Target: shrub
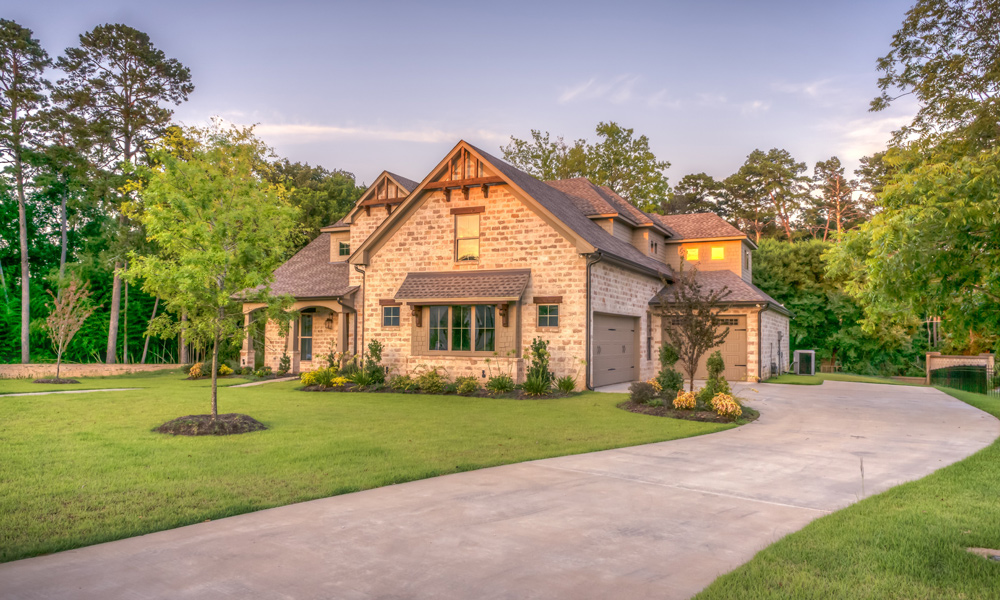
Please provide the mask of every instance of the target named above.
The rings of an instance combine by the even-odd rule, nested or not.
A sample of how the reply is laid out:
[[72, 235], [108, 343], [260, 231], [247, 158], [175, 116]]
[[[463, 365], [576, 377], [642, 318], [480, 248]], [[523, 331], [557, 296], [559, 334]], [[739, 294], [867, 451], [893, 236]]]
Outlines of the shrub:
[[734, 420], [742, 415], [742, 409], [738, 402], [730, 394], [719, 393], [711, 399], [711, 406], [714, 412], [721, 416], [729, 418]]
[[655, 387], [655, 386], [648, 382], [637, 381], [632, 383], [629, 388], [630, 396], [631, 401], [638, 404], [646, 404], [658, 396], [658, 392]]
[[705, 386], [698, 394], [698, 399], [704, 406], [708, 407], [715, 396], [719, 394], [724, 394], [729, 395], [732, 393], [728, 382], [722, 374], [725, 368], [725, 364], [720, 352], [716, 351], [707, 359], [708, 379]]
[[522, 389], [526, 395], [537, 396], [547, 395], [551, 390], [552, 381], [550, 373], [538, 371], [528, 373], [525, 381], [522, 385]]
[[480, 388], [478, 379], [474, 376], [456, 377], [455, 383], [457, 387], [457, 393], [460, 395], [467, 396], [475, 394]]
[[269, 377], [272, 373], [272, 368], [269, 366], [262, 366], [261, 368], [257, 369], [254, 373], [255, 376], [259, 378], [264, 378]]
[[553, 373], [549, 369], [549, 364], [550, 354], [548, 350], [548, 341], [534, 337], [525, 355], [530, 361], [526, 376], [526, 380], [533, 380], [533, 385], [539, 389], [544, 388], [544, 393], [548, 393], [555, 378]]
[[510, 392], [515, 389], [515, 384], [513, 379], [508, 373], [502, 373], [495, 376], [491, 376], [487, 381], [485, 386], [488, 391], [493, 394], [501, 394]]
[[346, 362], [338, 371], [340, 375], [345, 377], [349, 379], [359, 370], [357, 364], [353, 361], [353, 357], [349, 357], [346, 359], [350, 362]]
[[422, 392], [433, 394], [441, 394], [445, 392], [445, 388], [449, 382], [446, 376], [438, 371], [437, 367], [426, 369], [418, 376], [417, 381]]
[[371, 381], [371, 384], [381, 384], [385, 382], [385, 369], [381, 363], [384, 346], [379, 340], [371, 340], [368, 345], [368, 355], [364, 363], [363, 369], [368, 373], [368, 377]]
[[311, 387], [317, 385], [316, 378], [316, 371], [308, 372], [301, 374], [300, 379], [300, 383], [305, 387]]
[[659, 350], [659, 357], [660, 369], [655, 378], [661, 389], [660, 392], [661, 397], [665, 399], [672, 399], [679, 391], [683, 389], [684, 380], [682, 374], [674, 369], [674, 365], [679, 359], [677, 352], [670, 344], [664, 343]]
[[204, 375], [203, 368], [203, 363], [199, 362], [190, 367], [188, 373], [190, 378], [195, 379], [199, 379]]
[[405, 375], [397, 375], [391, 378], [388, 384], [390, 388], [396, 391], [411, 391], [419, 388], [418, 383], [408, 375], [404, 374]]
[[384, 380], [384, 373], [383, 371], [381, 380], [373, 370], [365, 369], [357, 369], [348, 377], [343, 377], [361, 388], [365, 388], [376, 385], [380, 385]]
[[576, 383], [576, 378], [570, 375], [566, 375], [566, 376], [559, 378], [556, 383], [557, 388], [561, 391], [565, 393], [571, 393], [575, 391]]
[[282, 376], [286, 374], [290, 371], [291, 367], [291, 363], [290, 358], [287, 354], [283, 354], [279, 362], [279, 366], [277, 372], [277, 376]]
[[697, 406], [697, 400], [693, 392], [686, 392], [680, 391], [673, 401], [673, 407], [677, 409], [692, 410]]
[[228, 376], [233, 374], [233, 369], [225, 364], [221, 364], [218, 370], [218, 375], [222, 377]]
[[654, 399], [648, 402], [648, 406], [653, 407], [661, 407], [665, 406], [665, 404], [663, 400], [659, 398], [654, 398]]

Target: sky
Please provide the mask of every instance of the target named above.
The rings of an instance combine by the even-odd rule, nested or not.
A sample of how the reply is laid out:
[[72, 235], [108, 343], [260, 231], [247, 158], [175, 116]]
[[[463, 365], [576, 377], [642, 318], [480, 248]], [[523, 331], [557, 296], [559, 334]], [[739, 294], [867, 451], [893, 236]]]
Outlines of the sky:
[[869, 102], [878, 94], [876, 60], [885, 54], [912, 0], [798, 1], [547, 2], [413, 2], [187, 1], [157, 2], [109, 0], [1, 2], [1, 15], [31, 29], [53, 58], [77, 43], [79, 35], [102, 23], [123, 23], [148, 33], [156, 46], [191, 69], [195, 90], [187, 102], [175, 108], [175, 119], [187, 125], [205, 125], [213, 115], [238, 124], [256, 124], [256, 131], [281, 157], [354, 173], [359, 183], [371, 183], [384, 168], [419, 181], [462, 138], [497, 156], [512, 136], [526, 139], [534, 128], [571, 140], [597, 141], [594, 129], [600, 121], [614, 121], [647, 137], [657, 158], [671, 162], [667, 175], [672, 184], [688, 173], [704, 172], [722, 179], [736, 170], [753, 149], [784, 148], [810, 168], [836, 154], [853, 171], [861, 157], [884, 148], [891, 132], [912, 118], [917, 106], [905, 100], [880, 113], [868, 113]]

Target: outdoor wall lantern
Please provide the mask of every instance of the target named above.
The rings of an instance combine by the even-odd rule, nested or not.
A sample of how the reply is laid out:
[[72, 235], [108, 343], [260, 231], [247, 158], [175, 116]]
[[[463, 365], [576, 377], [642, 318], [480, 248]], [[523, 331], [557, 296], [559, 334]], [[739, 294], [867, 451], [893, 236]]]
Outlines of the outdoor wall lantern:
[[332, 317], [329, 317], [325, 320], [324, 325], [327, 330], [332, 330], [333, 326], [333, 321]]

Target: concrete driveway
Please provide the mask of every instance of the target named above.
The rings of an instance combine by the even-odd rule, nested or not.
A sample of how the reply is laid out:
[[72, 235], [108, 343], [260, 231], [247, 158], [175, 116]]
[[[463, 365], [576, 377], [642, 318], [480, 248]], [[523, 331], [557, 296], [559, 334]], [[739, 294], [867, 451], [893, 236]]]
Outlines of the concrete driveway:
[[687, 598], [773, 541], [834, 510], [905, 481], [918, 478], [983, 448], [1000, 435], [1000, 421], [930, 388], [828, 382], [821, 386], [757, 386], [752, 404], [763, 413], [759, 422], [719, 434], [468, 472], [283, 507], [71, 551], [0, 565], [0, 595], [4, 598], [540, 598]]

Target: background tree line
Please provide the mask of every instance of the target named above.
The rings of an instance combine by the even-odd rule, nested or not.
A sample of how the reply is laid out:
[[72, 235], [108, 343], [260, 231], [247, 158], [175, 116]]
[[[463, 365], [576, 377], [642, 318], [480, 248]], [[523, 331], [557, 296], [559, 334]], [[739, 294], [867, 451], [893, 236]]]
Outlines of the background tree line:
[[[920, 0], [908, 11], [885, 56], [877, 60], [881, 93], [869, 106], [873, 112], [885, 109], [902, 96], [915, 96], [920, 108], [912, 122], [895, 133], [884, 150], [864, 158], [850, 177], [836, 155], [810, 167], [783, 149], [753, 150], [736, 172], [720, 180], [705, 173], [686, 174], [671, 189], [665, 176], [669, 164], [650, 152], [648, 139], [612, 122], [597, 126], [598, 143], [578, 140], [571, 145], [547, 132], [533, 131], [530, 140], [513, 139], [501, 150], [508, 161], [544, 179], [583, 176], [608, 187], [643, 210], [665, 214], [715, 212], [733, 223], [759, 244], [753, 267], [754, 283], [796, 313], [791, 323], [791, 348], [816, 349], [821, 358], [856, 373], [894, 375], [923, 375], [923, 354], [930, 349], [965, 355], [1000, 349], [1000, 111], [1000, 1]], [[928, 338], [927, 320], [941, 319], [941, 339]]]
[[[138, 362], [142, 357], [147, 329], [157, 300], [126, 280], [129, 253], [152, 251], [142, 224], [128, 217], [130, 207], [142, 206], [142, 181], [147, 175], [151, 149], [174, 127], [172, 107], [184, 103], [195, 90], [189, 69], [157, 48], [146, 34], [123, 24], [103, 24], [79, 36], [79, 44], [53, 59], [30, 30], [13, 21], [0, 19], [0, 160], [4, 165], [0, 181], [0, 362], [51, 361], [56, 356], [41, 326], [46, 316], [49, 289], [58, 295], [69, 279], [88, 282], [94, 310], [66, 350], [63, 359], [72, 362]], [[343, 217], [363, 191], [349, 172], [276, 159], [269, 175], [290, 189], [289, 200], [304, 218], [295, 251], [318, 233], [319, 228]], [[147, 353], [150, 361], [176, 361], [179, 356], [177, 339], [153, 340]]]

